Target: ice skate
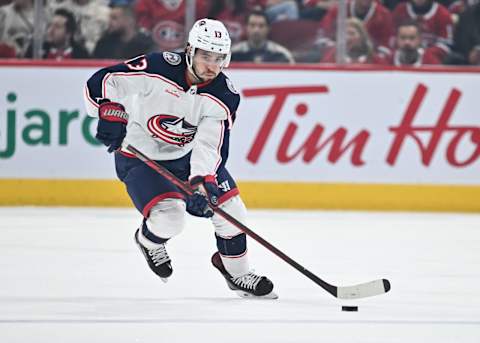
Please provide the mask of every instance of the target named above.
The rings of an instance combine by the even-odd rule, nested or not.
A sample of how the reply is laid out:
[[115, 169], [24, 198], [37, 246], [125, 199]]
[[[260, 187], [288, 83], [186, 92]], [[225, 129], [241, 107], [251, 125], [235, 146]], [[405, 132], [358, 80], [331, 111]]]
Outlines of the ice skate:
[[158, 244], [158, 248], [148, 248], [143, 245], [139, 240], [139, 229], [136, 230], [135, 236], [135, 240], [137, 244], [145, 258], [151, 270], [160, 277], [163, 282], [167, 282], [173, 271], [171, 264], [171, 261], [168, 255], [164, 244]]
[[257, 275], [252, 271], [240, 277], [234, 277], [227, 272], [222, 262], [219, 252], [216, 252], [212, 257], [211, 261], [215, 268], [219, 270], [225, 279], [229, 288], [235, 292], [241, 297], [248, 298], [278, 299], [278, 295], [272, 291], [273, 289], [273, 283], [266, 277]]

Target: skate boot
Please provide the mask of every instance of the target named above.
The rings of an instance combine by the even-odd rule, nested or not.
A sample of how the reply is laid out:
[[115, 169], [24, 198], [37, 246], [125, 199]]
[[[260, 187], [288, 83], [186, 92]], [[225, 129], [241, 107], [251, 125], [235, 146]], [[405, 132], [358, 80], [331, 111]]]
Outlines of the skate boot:
[[139, 240], [139, 228], [135, 233], [135, 240], [137, 244], [144, 256], [151, 270], [160, 277], [163, 282], [167, 282], [173, 271], [171, 264], [171, 261], [168, 255], [165, 247], [165, 243], [157, 245], [159, 246], [155, 248], [148, 248], [143, 245]]
[[225, 279], [229, 288], [237, 293], [241, 297], [263, 298], [272, 299], [276, 299], [279, 297], [273, 291], [273, 283], [266, 277], [257, 275], [252, 271], [251, 271], [244, 275], [239, 277], [234, 277], [227, 272], [223, 264], [219, 252], [216, 252], [212, 257], [211, 261], [215, 268], [219, 270]]

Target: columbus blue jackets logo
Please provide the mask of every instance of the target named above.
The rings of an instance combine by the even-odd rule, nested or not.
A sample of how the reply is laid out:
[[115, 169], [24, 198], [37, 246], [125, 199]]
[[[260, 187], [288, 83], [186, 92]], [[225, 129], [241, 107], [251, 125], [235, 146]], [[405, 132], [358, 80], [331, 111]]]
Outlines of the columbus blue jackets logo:
[[179, 65], [181, 62], [181, 56], [178, 54], [170, 52], [163, 52], [163, 56], [166, 61], [170, 64], [176, 66], [174, 65]]
[[150, 118], [147, 123], [147, 126], [153, 138], [158, 138], [172, 145], [183, 146], [193, 141], [195, 135], [197, 130], [197, 127], [190, 124], [183, 119], [185, 118], [179, 118], [175, 116], [163, 114], [161, 115], [156, 115]]

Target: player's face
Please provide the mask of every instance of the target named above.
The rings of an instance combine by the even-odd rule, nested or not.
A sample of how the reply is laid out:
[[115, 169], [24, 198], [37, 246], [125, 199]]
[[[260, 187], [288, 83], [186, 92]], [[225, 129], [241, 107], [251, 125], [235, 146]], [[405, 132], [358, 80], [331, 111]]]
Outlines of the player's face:
[[404, 26], [399, 28], [397, 36], [397, 44], [399, 49], [403, 49], [412, 50], [419, 48], [421, 43], [421, 39], [418, 31], [415, 26]]
[[209, 81], [213, 79], [218, 76], [224, 63], [226, 56], [225, 54], [221, 54], [200, 49], [196, 49], [195, 54], [193, 58], [193, 67], [196, 74], [201, 78], [203, 82]]
[[52, 19], [48, 27], [46, 40], [56, 46], [62, 45], [66, 43], [68, 39], [68, 35], [66, 29], [66, 23], [67, 19], [64, 17], [59, 15], [55, 15]]

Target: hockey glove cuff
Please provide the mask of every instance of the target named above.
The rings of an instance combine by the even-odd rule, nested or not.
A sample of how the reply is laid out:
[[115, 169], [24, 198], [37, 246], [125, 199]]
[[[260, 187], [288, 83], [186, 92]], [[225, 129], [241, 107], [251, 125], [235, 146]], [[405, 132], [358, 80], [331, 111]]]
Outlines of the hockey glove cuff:
[[214, 175], [208, 175], [206, 176], [196, 176], [190, 179], [189, 183], [194, 191], [192, 195], [187, 198], [186, 208], [188, 213], [195, 216], [208, 218], [213, 216], [214, 212], [212, 208], [218, 207], [218, 199], [220, 194], [218, 186]]
[[126, 135], [126, 126], [128, 122], [128, 115], [125, 110], [124, 106], [119, 103], [109, 101], [106, 99], [100, 103], [99, 110], [99, 121], [98, 121], [96, 138], [108, 147], [108, 152], [110, 153], [117, 149], [121, 146], [123, 140]]

